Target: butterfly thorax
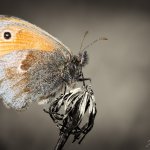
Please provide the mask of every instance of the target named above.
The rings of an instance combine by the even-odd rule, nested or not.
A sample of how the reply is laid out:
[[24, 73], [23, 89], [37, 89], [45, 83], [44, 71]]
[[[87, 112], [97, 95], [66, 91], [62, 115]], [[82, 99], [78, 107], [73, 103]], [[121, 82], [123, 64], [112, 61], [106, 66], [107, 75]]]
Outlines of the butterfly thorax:
[[78, 82], [81, 78], [83, 76], [82, 69], [88, 62], [88, 55], [86, 51], [85, 51], [81, 53], [78, 54], [80, 55], [73, 55], [70, 60], [66, 65], [64, 69], [63, 76], [64, 81], [68, 84], [71, 84], [75, 82]]

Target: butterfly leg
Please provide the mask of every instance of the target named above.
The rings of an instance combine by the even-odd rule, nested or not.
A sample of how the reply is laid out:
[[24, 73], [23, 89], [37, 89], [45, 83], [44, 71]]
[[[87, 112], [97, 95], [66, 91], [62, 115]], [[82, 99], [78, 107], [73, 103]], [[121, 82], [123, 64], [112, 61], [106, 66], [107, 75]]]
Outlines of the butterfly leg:
[[83, 82], [83, 86], [85, 86], [85, 81], [90, 81], [91, 83], [91, 78], [84, 78], [83, 72], [81, 75], [81, 78], [78, 79], [79, 82]]

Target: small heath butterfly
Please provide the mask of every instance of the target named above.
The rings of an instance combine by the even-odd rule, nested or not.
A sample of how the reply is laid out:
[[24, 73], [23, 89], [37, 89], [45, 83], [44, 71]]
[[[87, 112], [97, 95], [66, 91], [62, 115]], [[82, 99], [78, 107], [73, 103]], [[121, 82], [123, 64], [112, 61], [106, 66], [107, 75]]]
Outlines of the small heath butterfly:
[[54, 97], [66, 87], [64, 86], [70, 86], [78, 81], [82, 81], [84, 80], [82, 72], [82, 68], [87, 64], [88, 58], [87, 52], [85, 51], [80, 52], [78, 55], [73, 55], [71, 51], [64, 44], [54, 37], [45, 31], [38, 27], [28, 22], [18, 18], [1, 15], [0, 18], [0, 96], [6, 106], [17, 110], [21, 110], [25, 108], [32, 102], [36, 102], [41, 103], [50, 101]]

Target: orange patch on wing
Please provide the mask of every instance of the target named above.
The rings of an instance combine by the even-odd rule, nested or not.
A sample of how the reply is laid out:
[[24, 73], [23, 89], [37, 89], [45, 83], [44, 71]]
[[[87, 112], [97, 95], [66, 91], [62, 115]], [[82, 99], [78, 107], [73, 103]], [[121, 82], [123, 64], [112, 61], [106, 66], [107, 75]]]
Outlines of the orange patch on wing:
[[36, 32], [25, 28], [20, 30], [16, 33], [12, 39], [13, 40], [4, 41], [0, 41], [0, 56], [7, 54], [13, 51], [20, 50], [37, 50], [48, 51], [52, 51], [56, 49], [56, 43], [50, 39], [46, 36], [40, 33], [41, 32]]
[[6, 78], [10, 80], [10, 81], [15, 80], [17, 80], [21, 75], [22, 77], [23, 78], [18, 81], [13, 85], [11, 85], [12, 89], [14, 89], [14, 90], [19, 87], [20, 87], [20, 88], [22, 92], [19, 92], [18, 96], [17, 94], [17, 98], [20, 94], [26, 93], [24, 92], [29, 92], [32, 90], [25, 86], [24, 88], [24, 86], [25, 84], [26, 86], [29, 81], [28, 73], [24, 72], [26, 73], [21, 74], [17, 74], [16, 72], [17, 71], [12, 68], [6, 68], [5, 71]]
[[6, 68], [5, 71], [6, 78], [11, 79], [15, 78], [16, 76], [16, 71], [12, 68]]
[[32, 54], [34, 53], [30, 53], [25, 57], [27, 58], [20, 63], [22, 63], [20, 67], [22, 70], [27, 70], [35, 63], [37, 58]]

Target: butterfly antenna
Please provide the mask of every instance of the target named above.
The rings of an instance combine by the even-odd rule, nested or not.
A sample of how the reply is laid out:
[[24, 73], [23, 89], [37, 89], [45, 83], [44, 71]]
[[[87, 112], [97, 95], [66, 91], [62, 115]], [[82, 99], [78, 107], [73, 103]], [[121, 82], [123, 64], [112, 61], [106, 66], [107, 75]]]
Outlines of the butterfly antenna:
[[99, 37], [99, 38], [93, 41], [82, 49], [83, 50], [80, 49], [81, 52], [83, 52], [83, 51], [96, 43], [101, 40], [109, 40], [105, 37]]
[[80, 50], [80, 52], [83, 46], [84, 41], [89, 32], [87, 30], [84, 34], [83, 38], [81, 42]]

